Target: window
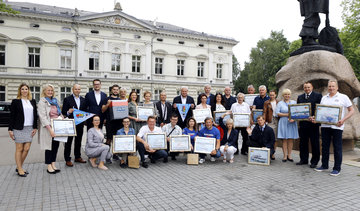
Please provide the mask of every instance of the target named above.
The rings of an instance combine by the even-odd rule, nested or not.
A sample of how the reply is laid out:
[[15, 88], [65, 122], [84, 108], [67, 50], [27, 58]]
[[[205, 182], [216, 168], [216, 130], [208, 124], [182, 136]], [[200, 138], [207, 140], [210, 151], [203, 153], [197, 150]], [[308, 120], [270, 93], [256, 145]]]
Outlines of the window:
[[89, 92], [93, 91], [93, 87], [89, 87], [88, 89], [88, 93]]
[[36, 100], [36, 102], [39, 102], [40, 98], [40, 87], [36, 86], [31, 86], [30, 89], [32, 96], [32, 98]]
[[61, 64], [61, 69], [71, 69], [71, 64], [72, 54], [72, 50], [68, 50], [62, 49], [60, 50]]
[[184, 74], [184, 69], [185, 65], [184, 67], [185, 61], [186, 60], [177, 60], [177, 75], [179, 75], [183, 76]]
[[162, 74], [163, 64], [163, 58], [155, 58], [155, 74]]
[[141, 56], [132, 56], [132, 72], [140, 72]]
[[95, 52], [90, 52], [89, 61], [89, 70], [99, 70], [99, 53]]
[[198, 74], [197, 72], [198, 77], [204, 77], [204, 62], [198, 62]]
[[65, 98], [71, 95], [72, 94], [71, 91], [71, 87], [61, 87], [60, 90], [60, 99], [61, 103], [63, 102], [64, 98]]
[[40, 48], [33, 47], [29, 47], [28, 64], [29, 67], [40, 67]]
[[162, 91], [163, 90], [155, 89], [154, 92], [154, 100], [160, 100], [160, 94]]
[[222, 66], [224, 65], [220, 64], [217, 64], [216, 69], [216, 77], [218, 78], [222, 78]]
[[0, 101], [5, 101], [5, 96], [6, 92], [5, 94], [6, 90], [5, 92], [5, 86], [0, 86]]
[[120, 71], [120, 59], [121, 55], [119, 54], [112, 54], [112, 65], [111, 70], [114, 71]]
[[178, 96], [181, 94], [181, 90], [177, 90], [176, 93], [177, 97]]
[[0, 45], [0, 65], [5, 65], [5, 45]]

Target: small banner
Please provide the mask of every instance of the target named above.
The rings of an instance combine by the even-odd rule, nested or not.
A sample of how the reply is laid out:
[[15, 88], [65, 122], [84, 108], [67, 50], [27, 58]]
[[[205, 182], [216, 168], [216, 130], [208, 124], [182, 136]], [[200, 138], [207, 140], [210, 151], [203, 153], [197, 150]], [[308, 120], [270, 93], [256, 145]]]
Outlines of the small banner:
[[177, 107], [180, 115], [182, 119], [182, 121], [184, 121], [191, 105], [192, 104], [177, 104]]
[[75, 122], [75, 125], [77, 125], [81, 123], [94, 116], [95, 114], [90, 113], [79, 110], [74, 108], [73, 114]]

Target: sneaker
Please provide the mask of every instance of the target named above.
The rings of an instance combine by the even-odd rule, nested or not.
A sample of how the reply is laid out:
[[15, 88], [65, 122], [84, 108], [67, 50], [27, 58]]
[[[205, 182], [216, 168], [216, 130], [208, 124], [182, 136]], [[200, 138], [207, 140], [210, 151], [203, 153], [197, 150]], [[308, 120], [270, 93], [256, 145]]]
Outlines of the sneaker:
[[112, 160], [110, 159], [106, 159], [106, 164], [112, 164]]
[[314, 169], [315, 171], [320, 172], [327, 170], [327, 168], [323, 168], [322, 166], [319, 167]]
[[223, 159], [223, 163], [226, 163], [228, 161], [225, 159]]
[[199, 164], [201, 164], [205, 162], [205, 159], [200, 159], [199, 162]]
[[211, 162], [215, 162], [215, 158], [213, 157], [211, 157], [210, 160]]
[[329, 174], [332, 176], [336, 176], [340, 175], [340, 172], [336, 170], [334, 170]]

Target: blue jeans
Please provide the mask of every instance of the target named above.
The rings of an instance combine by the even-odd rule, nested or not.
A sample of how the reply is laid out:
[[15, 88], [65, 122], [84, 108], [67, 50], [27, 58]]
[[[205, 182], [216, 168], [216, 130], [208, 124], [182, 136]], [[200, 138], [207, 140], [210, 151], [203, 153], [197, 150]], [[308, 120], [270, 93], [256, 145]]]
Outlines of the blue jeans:
[[157, 160], [162, 158], [166, 159], [168, 157], [168, 153], [164, 150], [156, 150], [154, 153], [150, 154], [152, 159], [156, 161]]
[[322, 144], [322, 167], [326, 169], [329, 168], [329, 154], [331, 141], [333, 142], [334, 154], [334, 165], [333, 170], [336, 170], [340, 172], [341, 168], [342, 158], [342, 135], [343, 131], [338, 129], [325, 128], [321, 128]]
[[[217, 158], [221, 157], [221, 153], [220, 150], [217, 150], [215, 155], [211, 155], [211, 157], [213, 157]], [[206, 157], [206, 154], [200, 153], [199, 156], [202, 160], [203, 159]]]

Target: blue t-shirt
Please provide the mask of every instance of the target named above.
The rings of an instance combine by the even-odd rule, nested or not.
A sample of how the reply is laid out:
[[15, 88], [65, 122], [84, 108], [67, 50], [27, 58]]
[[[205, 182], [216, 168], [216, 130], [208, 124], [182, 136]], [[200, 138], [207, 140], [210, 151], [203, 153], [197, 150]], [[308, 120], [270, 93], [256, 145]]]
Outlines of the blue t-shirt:
[[270, 99], [271, 98], [267, 95], [263, 98], [260, 97], [260, 95], [256, 97], [255, 98], [253, 104], [254, 105], [256, 106], [256, 109], [263, 109], [264, 102]]
[[198, 133], [199, 136], [204, 137], [213, 138], [220, 139], [220, 132], [216, 127], [212, 127], [212, 129], [210, 130], [207, 129], [207, 127], [205, 127], [201, 129]]
[[183, 135], [190, 135], [191, 141], [193, 141], [196, 135], [197, 137], [198, 133], [198, 132], [194, 130], [190, 130], [189, 128], [184, 128], [183, 131]]

